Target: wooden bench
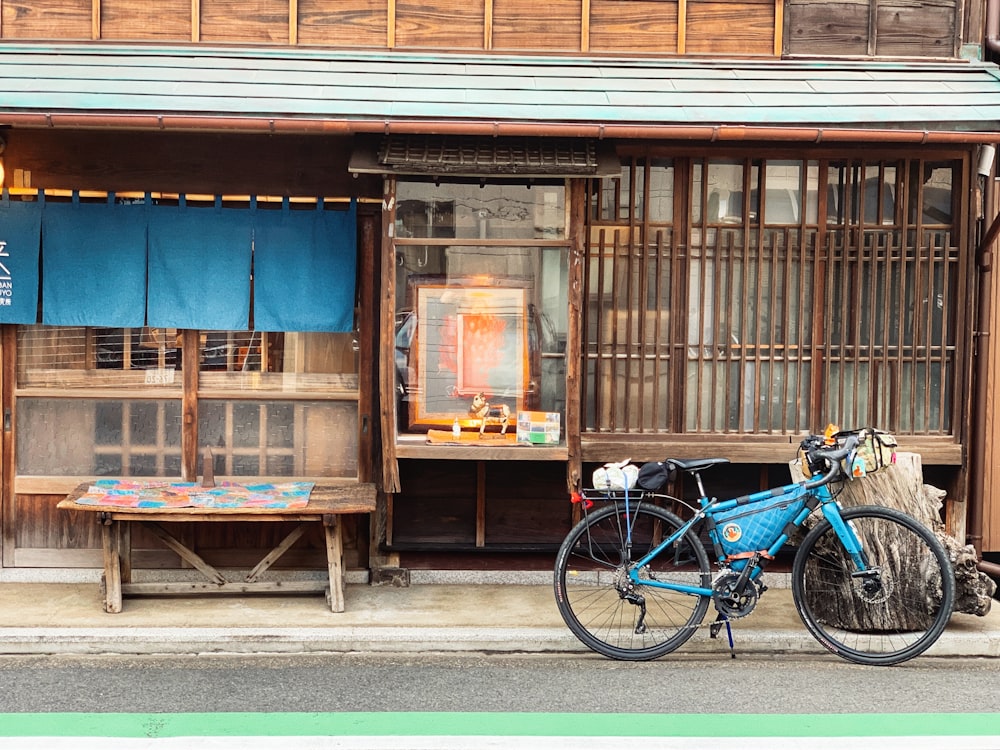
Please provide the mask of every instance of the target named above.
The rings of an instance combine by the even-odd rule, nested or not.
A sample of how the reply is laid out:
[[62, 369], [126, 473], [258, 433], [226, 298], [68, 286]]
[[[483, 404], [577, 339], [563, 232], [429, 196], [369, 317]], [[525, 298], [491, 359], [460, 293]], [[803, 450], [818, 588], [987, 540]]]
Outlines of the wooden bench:
[[[373, 512], [375, 508], [375, 487], [370, 484], [340, 485], [317, 485], [312, 489], [307, 507], [290, 509], [270, 508], [140, 508], [81, 505], [75, 501], [86, 493], [91, 484], [86, 483], [79, 486], [57, 505], [60, 509], [95, 513], [102, 527], [104, 608], [107, 613], [121, 613], [123, 596], [162, 595], [168, 594], [297, 593], [326, 592], [328, 604], [333, 612], [344, 612], [342, 515]], [[297, 522], [295, 528], [256, 565], [241, 581], [231, 581], [166, 529], [164, 525], [177, 522]], [[134, 522], [140, 524], [207, 578], [207, 582], [132, 582], [131, 547], [131, 526]], [[306, 524], [319, 522], [324, 525], [328, 568], [328, 581], [259, 581], [260, 576], [278, 560], [306, 531]]]

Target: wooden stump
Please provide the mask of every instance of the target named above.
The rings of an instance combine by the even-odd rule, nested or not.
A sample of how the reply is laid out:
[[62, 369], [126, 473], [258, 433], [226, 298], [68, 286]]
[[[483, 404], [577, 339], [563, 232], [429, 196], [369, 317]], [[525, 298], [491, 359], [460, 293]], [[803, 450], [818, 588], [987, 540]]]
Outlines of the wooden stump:
[[[963, 545], [946, 533], [940, 514], [946, 492], [924, 483], [920, 455], [914, 453], [898, 452], [896, 463], [863, 478], [847, 481], [838, 499], [844, 508], [866, 505], [885, 506], [904, 512], [929, 528], [944, 544], [954, 568], [956, 583], [955, 611], [983, 616], [989, 612], [995, 585], [990, 578], [976, 570], [977, 559], [973, 545]], [[814, 608], [821, 607], [826, 620], [832, 624], [847, 629], [871, 632], [888, 629], [920, 629], [929, 625], [926, 612], [910, 607], [884, 611], [877, 621], [872, 620], [874, 608], [860, 614], [852, 603], [855, 595], [847, 585], [832, 595], [829, 590], [830, 582], [822, 580], [821, 571], [811, 571], [817, 577], [815, 590], [824, 591], [822, 602], [813, 602]], [[891, 601], [900, 602], [913, 601], [928, 592], [933, 596], [938, 587], [922, 563], [923, 547], [906, 538], [888, 538], [884, 528], [877, 533], [861, 531], [862, 543], [866, 548], [878, 549], [885, 559], [895, 560], [906, 573], [892, 584], [897, 587]], [[930, 600], [926, 611], [933, 611], [938, 603]], [[827, 552], [837, 555], [844, 554], [838, 549]], [[912, 593], [905, 589], [912, 585]]]

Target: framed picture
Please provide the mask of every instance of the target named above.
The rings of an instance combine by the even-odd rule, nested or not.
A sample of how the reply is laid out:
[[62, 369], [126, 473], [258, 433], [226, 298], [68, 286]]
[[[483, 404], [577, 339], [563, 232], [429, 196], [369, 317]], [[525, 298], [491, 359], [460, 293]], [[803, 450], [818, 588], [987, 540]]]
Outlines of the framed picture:
[[491, 405], [506, 404], [512, 414], [523, 409], [530, 382], [528, 285], [485, 286], [457, 284], [453, 279], [451, 283], [416, 283], [413, 290], [413, 307], [416, 323], [409, 351], [409, 428], [416, 429], [452, 425], [455, 418], [464, 421], [470, 419], [468, 410], [474, 396], [482, 392]]

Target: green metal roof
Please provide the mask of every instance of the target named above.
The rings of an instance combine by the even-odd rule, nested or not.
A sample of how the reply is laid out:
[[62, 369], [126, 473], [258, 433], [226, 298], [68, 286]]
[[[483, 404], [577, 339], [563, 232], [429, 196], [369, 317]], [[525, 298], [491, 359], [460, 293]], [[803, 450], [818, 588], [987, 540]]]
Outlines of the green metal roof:
[[390, 122], [421, 121], [559, 124], [585, 123], [606, 126], [680, 125], [786, 127], [846, 127], [960, 132], [1000, 130], [1000, 73], [996, 65], [966, 60], [950, 62], [646, 59], [340, 52], [314, 49], [117, 46], [96, 43], [55, 45], [7, 43], [0, 45], [0, 124], [60, 124], [59, 117], [93, 117], [99, 120], [180, 117], [325, 122], [368, 124], [369, 133]]

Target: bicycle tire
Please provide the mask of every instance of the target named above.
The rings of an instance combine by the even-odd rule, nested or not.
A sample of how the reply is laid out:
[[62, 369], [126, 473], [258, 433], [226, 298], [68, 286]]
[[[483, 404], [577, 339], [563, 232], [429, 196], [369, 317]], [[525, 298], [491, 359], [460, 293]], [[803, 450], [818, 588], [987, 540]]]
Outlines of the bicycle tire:
[[[711, 600], [710, 596], [688, 594], [640, 585], [627, 592], [628, 570], [660, 541], [681, 527], [683, 523], [679, 517], [657, 506], [644, 504], [632, 511], [632, 548], [626, 542], [624, 508], [610, 505], [584, 517], [567, 535], [557, 554], [554, 576], [555, 597], [561, 617], [577, 638], [593, 651], [613, 659], [631, 661], [651, 660], [675, 650], [690, 638], [704, 617]], [[677, 580], [707, 588], [712, 584], [708, 556], [699, 538], [690, 529], [678, 542], [662, 552], [642, 571], [641, 576], [661, 580]], [[645, 609], [644, 628], [638, 628], [642, 609], [634, 595], [640, 596]]]
[[820, 522], [806, 536], [793, 560], [792, 591], [796, 609], [809, 632], [828, 650], [849, 661], [864, 665], [883, 666], [898, 664], [923, 653], [937, 641], [949, 621], [953, 609], [955, 582], [947, 551], [931, 531], [910, 516], [889, 507], [861, 506], [840, 510], [844, 521], [849, 522], [860, 540], [870, 568], [881, 569], [876, 580], [851, 575], [855, 568], [827, 519]]

